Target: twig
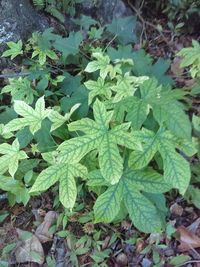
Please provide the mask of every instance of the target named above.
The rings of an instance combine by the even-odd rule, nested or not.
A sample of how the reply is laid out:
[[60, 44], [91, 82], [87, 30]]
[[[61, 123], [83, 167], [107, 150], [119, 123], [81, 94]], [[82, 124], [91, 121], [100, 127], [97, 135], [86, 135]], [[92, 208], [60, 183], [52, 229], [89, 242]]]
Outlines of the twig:
[[168, 32], [170, 31], [163, 30], [161, 31], [157, 26], [150, 22], [145, 20], [144, 19], [140, 13], [135, 7], [131, 2], [130, 4], [130, 0], [128, 0], [128, 4], [134, 12], [135, 12], [139, 19], [142, 23], [143, 27], [142, 32], [140, 38], [140, 43], [141, 45], [141, 40], [144, 33], [145, 27], [146, 29], [145, 25], [147, 25], [151, 27], [157, 31], [159, 32], [159, 33], [162, 37], [164, 41], [169, 47], [171, 50], [170, 43], [166, 38], [162, 32]]
[[7, 78], [11, 78], [15, 77], [26, 76], [30, 74], [30, 72], [22, 72], [18, 73], [10, 73], [0, 74], [0, 78], [4, 78], [2, 79]]

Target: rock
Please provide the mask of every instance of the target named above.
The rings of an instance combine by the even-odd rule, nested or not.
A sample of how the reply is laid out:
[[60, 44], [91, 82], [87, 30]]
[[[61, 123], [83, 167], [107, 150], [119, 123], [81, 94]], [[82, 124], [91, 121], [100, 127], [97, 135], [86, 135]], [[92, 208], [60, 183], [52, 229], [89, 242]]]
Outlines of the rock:
[[32, 6], [28, 0], [0, 0], [0, 49], [5, 42], [12, 41], [16, 41], [20, 39], [25, 39], [31, 35], [33, 31], [38, 31], [43, 30], [49, 26], [46, 18], [38, 13]]
[[[24, 40], [28, 39], [34, 31], [42, 31], [49, 26], [47, 19], [44, 15], [40, 15], [28, 0], [0, 0], [0, 54], [5, 50], [6, 46], [6, 42], [11, 41], [15, 42], [21, 39]], [[14, 65], [14, 61], [12, 61], [7, 58], [0, 58], [0, 72], [6, 67], [13, 68], [15, 64]]]
[[111, 23], [112, 19], [115, 18], [119, 18], [132, 15], [133, 13], [129, 7], [121, 0], [106, 0], [108, 1], [99, 0], [93, 1], [95, 0], [85, 0], [84, 2], [79, 5], [77, 14], [82, 14], [90, 16], [99, 21], [103, 24]]

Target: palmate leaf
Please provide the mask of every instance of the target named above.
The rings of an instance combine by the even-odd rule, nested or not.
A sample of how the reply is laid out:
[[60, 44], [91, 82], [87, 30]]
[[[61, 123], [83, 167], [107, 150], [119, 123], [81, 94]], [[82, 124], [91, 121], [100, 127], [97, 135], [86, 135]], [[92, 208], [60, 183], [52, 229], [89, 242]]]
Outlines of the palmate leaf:
[[83, 178], [87, 176], [87, 168], [82, 165], [78, 163], [74, 164], [61, 163], [57, 163], [57, 164], [51, 166], [44, 170], [40, 173], [30, 191], [30, 193], [33, 192], [37, 192], [44, 191], [46, 190], [57, 182], [59, 181], [59, 198], [64, 207], [72, 209], [75, 203], [76, 198], [77, 194], [77, 190], [75, 181], [75, 177], [79, 176]]
[[[153, 203], [144, 196], [140, 191], [161, 193], [169, 190], [169, 185], [165, 182], [163, 178], [160, 174], [153, 170], [149, 169], [142, 171], [136, 171], [128, 169], [124, 171], [124, 172], [119, 182], [115, 185], [111, 186], [102, 194], [98, 197], [94, 206], [95, 222], [112, 222], [119, 212], [122, 200], [124, 200], [126, 207], [133, 222], [136, 227], [140, 230], [144, 232], [158, 232], [161, 228], [161, 219], [157, 210]], [[94, 186], [96, 180], [98, 185], [103, 185], [103, 179], [98, 171], [94, 171], [89, 174], [89, 179], [88, 183], [90, 184], [90, 181], [94, 181], [92, 183]], [[98, 182], [101, 180], [101, 183]]]
[[126, 74], [123, 76], [119, 75], [118, 77], [117, 75], [117, 84], [113, 86], [112, 85], [112, 90], [116, 92], [116, 94], [114, 97], [113, 101], [114, 103], [118, 102], [122, 99], [128, 97], [133, 96], [138, 86], [148, 79], [148, 77], [144, 76], [138, 77], [132, 76], [128, 73], [124, 73]]
[[117, 103], [114, 108], [115, 113], [114, 115], [116, 120], [121, 122], [124, 118], [126, 112], [127, 114], [125, 118], [126, 121], [131, 121], [133, 129], [139, 130], [147, 118], [147, 117], [151, 108], [153, 111], [153, 115], [156, 121], [162, 126], [163, 122], [171, 132], [175, 135], [181, 138], [191, 141], [191, 124], [188, 117], [183, 109], [182, 105], [176, 99], [182, 98], [184, 94], [177, 94], [176, 90], [171, 90], [171, 88], [162, 88], [158, 83], [156, 79], [152, 78], [144, 81], [140, 85], [140, 90], [141, 98], [134, 96], [130, 96], [123, 99]]
[[109, 100], [112, 94], [111, 87], [111, 83], [107, 82], [105, 82], [101, 77], [96, 81], [94, 81], [90, 80], [84, 83], [84, 84], [88, 90], [90, 90], [89, 94], [88, 103], [89, 104], [91, 104], [94, 97], [98, 95], [103, 96], [105, 96]]
[[24, 118], [17, 118], [10, 121], [6, 126], [7, 131], [16, 131], [25, 127], [28, 126], [32, 134], [36, 133], [41, 127], [41, 124], [44, 119], [49, 115], [50, 111], [50, 110], [45, 109], [45, 106], [44, 97], [40, 97], [37, 101], [35, 105], [35, 109], [34, 109], [28, 105], [23, 101], [20, 101], [16, 100], [14, 104], [14, 109], [17, 114], [23, 117]]
[[79, 108], [80, 104], [81, 103], [78, 103], [74, 105], [70, 110], [70, 111], [63, 116], [56, 111], [55, 110], [51, 111], [49, 115], [48, 116], [48, 117], [53, 123], [51, 127], [51, 131], [53, 131], [58, 128], [67, 121], [69, 121], [69, 120], [71, 116], [76, 110], [77, 109]]
[[[189, 164], [176, 150], [176, 148], [180, 148], [180, 144], [176, 143], [174, 137], [167, 131], [160, 129], [155, 135], [153, 132], [149, 131], [143, 129], [144, 134], [141, 133], [140, 140], [143, 144], [143, 151], [136, 153], [133, 151], [130, 156], [129, 161], [129, 166], [133, 169], [140, 169], [148, 165], [157, 151], [161, 154], [163, 160], [164, 168], [164, 177], [165, 181], [169, 183], [171, 187], [179, 189], [180, 193], [184, 194], [189, 184], [191, 174]], [[189, 150], [189, 154], [191, 155], [191, 150]], [[195, 150], [192, 151], [195, 153]]]
[[2, 55], [2, 57], [11, 57], [11, 60], [18, 56], [19, 55], [23, 54], [22, 46], [22, 42], [20, 39], [17, 43], [13, 42], [7, 42], [7, 47], [8, 45], [9, 49], [5, 51]]
[[105, 55], [104, 56], [102, 52], [96, 52], [91, 55], [96, 59], [93, 61], [89, 62], [85, 69], [85, 72], [91, 73], [96, 71], [99, 70], [100, 72], [100, 76], [103, 80], [106, 77], [110, 69], [110, 64], [109, 66], [110, 61], [109, 57]]
[[18, 139], [15, 139], [12, 144], [12, 145], [5, 143], [1, 144], [0, 147], [0, 154], [2, 154], [4, 155], [0, 157], [0, 174], [4, 174], [7, 170], [9, 172], [12, 177], [13, 177], [16, 172], [18, 168], [19, 160], [25, 159], [28, 158], [28, 157], [24, 151], [20, 151], [20, 147], [19, 144]]
[[65, 57], [65, 58], [69, 55], [74, 55], [78, 53], [79, 51], [79, 46], [81, 43], [83, 39], [81, 32], [75, 32], [77, 33], [71, 32], [68, 37], [64, 38], [60, 37], [57, 37], [54, 44], [53, 45], [55, 48], [56, 49], [62, 53], [63, 57]]
[[21, 77], [17, 79], [9, 79], [9, 84], [4, 87], [3, 86], [2, 93], [6, 93], [10, 92], [12, 96], [12, 100], [20, 100], [24, 101], [28, 104], [32, 104], [34, 99], [35, 90], [31, 87], [31, 83], [27, 78], [23, 78]]
[[109, 124], [112, 118], [113, 112], [106, 111], [105, 105], [98, 100], [96, 100], [93, 106], [94, 120], [88, 119], [83, 119], [79, 121], [73, 122], [68, 125], [69, 131], [81, 131], [85, 133], [85, 135], [68, 140], [62, 143], [58, 148], [59, 153], [58, 160], [61, 161], [79, 162], [86, 154], [95, 149], [97, 149], [99, 153], [98, 157], [101, 170], [104, 177], [110, 184], [114, 184], [118, 182], [122, 174], [123, 166], [123, 162], [121, 157], [119, 151], [117, 144], [124, 146], [128, 148], [137, 150], [141, 150], [141, 144], [135, 138], [133, 134], [129, 132], [130, 124], [122, 124], [121, 126], [117, 126], [109, 130]]

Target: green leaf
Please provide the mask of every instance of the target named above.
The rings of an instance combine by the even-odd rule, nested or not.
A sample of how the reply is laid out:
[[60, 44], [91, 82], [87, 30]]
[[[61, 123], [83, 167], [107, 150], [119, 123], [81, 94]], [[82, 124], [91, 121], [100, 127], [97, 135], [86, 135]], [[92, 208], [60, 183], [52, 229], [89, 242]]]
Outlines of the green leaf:
[[87, 184], [89, 186], [99, 186], [97, 187], [108, 185], [108, 184], [102, 175], [100, 171], [101, 170], [95, 170], [91, 171], [88, 175], [88, 179]]
[[5, 51], [2, 55], [2, 57], [11, 57], [11, 61], [13, 59], [19, 55], [23, 54], [22, 47], [22, 42], [20, 39], [17, 43], [11, 42], [7, 42], [7, 47], [8, 45], [9, 49]]
[[65, 57], [65, 58], [69, 55], [76, 55], [79, 51], [79, 46], [81, 43], [83, 39], [81, 32], [77, 32], [75, 33], [71, 32], [68, 37], [64, 38], [58, 37], [53, 45], [55, 48], [56, 49], [62, 53], [63, 57]]
[[174, 137], [168, 132], [161, 128], [156, 134], [145, 129], [142, 131], [138, 133], [139, 139], [143, 144], [143, 151], [134, 151], [130, 154], [129, 161], [129, 167], [133, 169], [140, 169], [148, 165], [148, 163], [152, 160], [154, 156], [158, 150], [161, 155], [163, 160], [164, 170], [164, 177], [165, 181], [173, 187], [179, 189], [180, 193], [184, 194], [189, 184], [191, 174], [190, 169], [189, 163], [176, 151], [176, 147], [180, 146], [174, 141]]
[[114, 104], [115, 103], [118, 102], [124, 98], [128, 97], [133, 96], [138, 86], [148, 79], [148, 77], [144, 76], [138, 77], [132, 76], [131, 77], [129, 73], [125, 73], [125, 75], [124, 76], [120, 75], [117, 76], [117, 81], [116, 85], [112, 86], [112, 90], [116, 92], [116, 94], [113, 99]]
[[189, 184], [191, 175], [189, 163], [179, 154], [176, 152], [175, 148], [168, 138], [168, 135], [164, 133], [159, 138], [159, 151], [163, 159], [164, 169], [164, 177], [166, 182], [172, 185], [172, 187], [177, 188], [181, 194], [184, 194]]
[[123, 163], [117, 144], [124, 145], [136, 149], [141, 148], [140, 142], [135, 139], [134, 135], [128, 134], [128, 130], [131, 124], [125, 124], [120, 127], [116, 126], [110, 130], [109, 127], [109, 123], [112, 118], [113, 112], [107, 111], [104, 104], [98, 100], [96, 100], [93, 106], [93, 110], [95, 121], [88, 119], [83, 119], [79, 121], [69, 124], [69, 130], [77, 131], [81, 131], [87, 134], [85, 135], [68, 140], [62, 143], [58, 148], [59, 153], [58, 160], [63, 161], [78, 162], [88, 153], [93, 150], [97, 149], [99, 153], [99, 161], [101, 172], [106, 181], [112, 184], [117, 183], [122, 175]]
[[123, 179], [124, 191], [124, 199], [126, 207], [129, 213], [129, 215], [135, 226], [136, 227], [141, 231], [147, 233], [159, 232], [161, 230], [162, 224], [161, 219], [159, 215], [155, 206], [143, 195], [138, 191], [135, 188], [135, 184], [131, 181], [127, 179]]
[[34, 184], [29, 192], [31, 193], [40, 191], [39, 192], [47, 190], [47, 189], [53, 185], [59, 180], [61, 176], [65, 175], [66, 169], [65, 171], [64, 164], [58, 164], [49, 167], [41, 172], [38, 176], [35, 183]]
[[44, 97], [40, 97], [37, 101], [35, 105], [35, 109], [34, 109], [25, 103], [24, 101], [16, 100], [14, 104], [14, 109], [18, 115], [22, 116], [24, 118], [19, 118], [11, 120], [6, 126], [6, 129], [10, 131], [16, 131], [25, 127], [28, 126], [32, 134], [36, 132], [41, 128], [41, 124], [44, 119], [49, 115], [50, 111], [50, 110], [45, 109], [45, 106]]
[[122, 183], [119, 182], [119, 183], [110, 187], [102, 194], [98, 197], [95, 203], [94, 207], [95, 221], [96, 223], [101, 221], [109, 223], [109, 222], [113, 221], [115, 217], [116, 217], [120, 210], [120, 205], [122, 200], [123, 194], [123, 188]]
[[126, 170], [123, 175], [124, 177], [124, 179], [128, 180], [134, 184], [135, 185], [135, 189], [145, 191], [143, 192], [157, 193], [161, 193], [169, 191], [171, 189], [171, 185], [170, 185], [165, 181], [163, 176], [154, 170], [149, 168], [150, 169], [140, 170]]
[[146, 103], [142, 100], [138, 98], [134, 97], [132, 97], [131, 100], [131, 107], [128, 108], [127, 117], [126, 115], [126, 120], [130, 121], [133, 128], [133, 129], [138, 130], [140, 129], [146, 119], [149, 112], [149, 108], [147, 103]]
[[100, 70], [100, 76], [102, 79], [106, 79], [105, 78], [109, 72], [110, 68], [110, 64], [109, 66], [110, 61], [109, 57], [107, 55], [103, 55], [103, 53], [101, 52], [96, 52], [91, 55], [96, 59], [96, 60], [89, 62], [85, 69], [85, 72], [89, 72], [90, 73], [94, 72], [98, 70]]
[[123, 161], [120, 155], [117, 145], [113, 139], [112, 141], [112, 136], [109, 136], [108, 134], [104, 136], [103, 140], [102, 140], [99, 149], [98, 147], [99, 153], [99, 164], [101, 171], [102, 174], [105, 179], [112, 184], [114, 184], [118, 182], [121, 176], [123, 169]]
[[46, 190], [57, 182], [59, 181], [59, 198], [64, 207], [72, 209], [75, 203], [77, 192], [76, 184], [74, 178], [79, 176], [83, 178], [87, 176], [87, 170], [83, 165], [79, 164], [56, 163], [55, 164], [42, 171], [37, 178], [35, 182], [30, 191], [30, 193], [35, 192], [45, 191]]
[[0, 157], [0, 173], [3, 174], [8, 170], [11, 176], [15, 176], [14, 175], [18, 168], [19, 160], [25, 159], [28, 158], [28, 157], [24, 151], [20, 151], [20, 149], [18, 139], [15, 139], [12, 144], [13, 145], [5, 144], [7, 143], [0, 144], [0, 154], [2, 154], [4, 155]]
[[179, 266], [184, 265], [184, 263], [190, 260], [190, 257], [187, 255], [180, 255], [175, 257], [174, 257], [170, 260], [170, 264], [174, 266]]
[[137, 42], [137, 38], [135, 34], [136, 30], [136, 17], [134, 16], [128, 16], [130, 17], [122, 18], [114, 18], [111, 24], [110, 24], [106, 26], [107, 30], [108, 31], [117, 37], [118, 42], [122, 44], [126, 44], [134, 42]]
[[93, 25], [98, 24], [96, 23], [98, 22], [89, 16], [81, 15], [80, 18], [73, 19], [73, 20], [78, 26], [79, 24], [81, 28], [82, 26], [87, 32], [92, 24]]
[[194, 113], [192, 117], [192, 122], [193, 126], [196, 131], [200, 132], [200, 117], [195, 115]]
[[184, 138], [188, 140], [191, 140], [191, 124], [188, 117], [180, 106], [179, 103], [176, 102], [172, 103], [167, 103], [163, 105], [159, 106], [153, 106], [153, 112], [154, 116], [161, 126], [163, 122], [165, 122], [169, 130], [175, 135], [181, 138]]
[[51, 127], [51, 131], [53, 131], [58, 128], [67, 121], [69, 121], [69, 120], [71, 116], [76, 110], [77, 109], [79, 108], [80, 104], [78, 103], [76, 104], [71, 108], [70, 112], [67, 113], [63, 116], [58, 112], [54, 110], [53, 110], [49, 113], [48, 117], [53, 123]]
[[84, 84], [89, 91], [90, 89], [89, 95], [88, 104], [91, 104], [94, 97], [100, 95], [100, 96], [104, 96], [108, 99], [110, 99], [112, 94], [111, 87], [111, 83], [105, 82], [104, 79], [100, 78], [99, 77], [97, 81], [94, 81], [90, 80], [84, 83]]
[[21, 100], [27, 103], [28, 104], [32, 104], [34, 99], [34, 94], [36, 94], [35, 90], [31, 87], [31, 83], [27, 78], [23, 78], [21, 77], [17, 79], [9, 79], [9, 83], [11, 84], [4, 86], [1, 93], [6, 93], [10, 92], [12, 96], [12, 100]]
[[180, 56], [184, 57], [183, 58], [180, 65], [182, 67], [186, 67], [191, 66], [191, 69], [190, 69], [192, 77], [195, 78], [196, 76], [199, 77], [200, 73], [200, 62], [199, 58], [200, 54], [200, 45], [197, 41], [193, 40], [192, 43], [193, 47], [184, 48], [176, 55]]
[[137, 134], [140, 135], [140, 141], [143, 142], [143, 147], [142, 151], [134, 151], [130, 154], [129, 161], [129, 167], [131, 167], [133, 169], [140, 169], [148, 165], [148, 164], [153, 158], [158, 149], [158, 147], [157, 136], [152, 132], [145, 129], [141, 129], [143, 130]]

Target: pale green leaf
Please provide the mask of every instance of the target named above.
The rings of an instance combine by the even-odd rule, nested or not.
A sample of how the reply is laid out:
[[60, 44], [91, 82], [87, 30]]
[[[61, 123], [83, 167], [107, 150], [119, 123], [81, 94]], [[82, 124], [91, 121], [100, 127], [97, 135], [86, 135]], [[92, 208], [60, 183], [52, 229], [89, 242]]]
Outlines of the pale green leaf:
[[141, 231], [147, 233], [151, 233], [158, 232], [161, 230], [162, 224], [161, 219], [158, 213], [156, 208], [151, 201], [150, 201], [143, 195], [138, 191], [135, 188], [135, 183], [127, 179], [123, 179], [124, 191], [124, 199], [126, 207], [129, 213], [129, 215], [134, 224], [135, 227]]
[[102, 174], [106, 181], [107, 181], [112, 184], [114, 184], [118, 182], [122, 174], [123, 170], [123, 161], [119, 153], [118, 147], [117, 146], [115, 142], [113, 142], [109, 135], [105, 135], [98, 149], [99, 151], [99, 163], [101, 171]]
[[119, 183], [110, 187], [102, 194], [98, 197], [96, 201], [94, 206], [95, 222], [103, 222], [108, 223], [112, 221], [116, 217], [120, 210], [120, 205], [122, 200], [123, 194], [123, 187], [121, 183]]
[[59, 183], [59, 198], [64, 207], [72, 209], [75, 203], [77, 195], [77, 190], [75, 181], [74, 177], [70, 172], [70, 167], [69, 169], [65, 169], [65, 172], [63, 176], [60, 176]]

